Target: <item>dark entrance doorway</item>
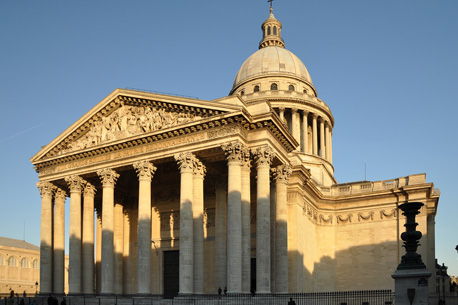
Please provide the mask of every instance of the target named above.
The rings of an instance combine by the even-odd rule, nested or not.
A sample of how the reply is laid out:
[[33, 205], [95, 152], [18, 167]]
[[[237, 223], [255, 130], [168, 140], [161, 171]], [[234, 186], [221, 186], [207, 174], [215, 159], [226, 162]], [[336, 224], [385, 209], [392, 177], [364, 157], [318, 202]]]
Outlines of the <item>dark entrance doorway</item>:
[[164, 251], [163, 277], [164, 281], [164, 298], [168, 299], [172, 299], [178, 295], [179, 291], [179, 251], [178, 250], [174, 251]]
[[251, 258], [251, 286], [250, 291], [253, 292], [251, 293], [256, 292], [256, 258]]

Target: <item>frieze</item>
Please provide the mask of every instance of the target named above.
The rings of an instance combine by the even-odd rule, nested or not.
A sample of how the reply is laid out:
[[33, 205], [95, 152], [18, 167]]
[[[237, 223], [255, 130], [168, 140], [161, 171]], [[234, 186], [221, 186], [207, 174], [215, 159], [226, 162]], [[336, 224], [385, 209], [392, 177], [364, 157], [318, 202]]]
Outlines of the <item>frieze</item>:
[[213, 139], [211, 138], [225, 137], [230, 135], [239, 134], [246, 138], [247, 134], [247, 133], [246, 129], [239, 125], [235, 125], [237, 126], [226, 126], [212, 130], [208, 131], [208, 138]]
[[178, 145], [201, 141], [207, 138], [207, 134], [203, 132], [185, 136], [187, 137], [179, 137], [147, 144], [137, 147], [133, 147], [118, 151], [115, 151], [101, 155], [89, 157], [83, 159], [71, 161], [65, 164], [61, 164], [39, 169], [40, 175], [45, 175], [86, 166], [113, 160], [119, 160], [119, 159], [152, 151], [159, 150]]
[[320, 220], [320, 224], [333, 224], [333, 217], [332, 215], [328, 215], [324, 216], [323, 214], [320, 214], [319, 218]]

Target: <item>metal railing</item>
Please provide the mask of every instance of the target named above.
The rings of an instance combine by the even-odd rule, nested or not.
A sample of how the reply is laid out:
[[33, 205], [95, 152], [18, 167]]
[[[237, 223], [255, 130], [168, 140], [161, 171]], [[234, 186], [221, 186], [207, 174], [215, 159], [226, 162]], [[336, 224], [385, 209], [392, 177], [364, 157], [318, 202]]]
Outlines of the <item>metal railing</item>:
[[[390, 305], [394, 304], [394, 293], [390, 290], [371, 290], [369, 291], [354, 291], [332, 292], [305, 293], [253, 295], [242, 294], [220, 295], [216, 294], [212, 295], [199, 295], [179, 296], [173, 299], [163, 299], [162, 295], [153, 295], [149, 297], [132, 295], [98, 296], [66, 296], [66, 305], [179, 305], [183, 304], [190, 305], [227, 305], [231, 304], [238, 305], [287, 305], [291, 298], [298, 305]], [[48, 296], [27, 297], [24, 304], [29, 305], [33, 304], [40, 305], [47, 305], [47, 300]], [[18, 305], [21, 298], [4, 298], [0, 305]], [[56, 297], [59, 305], [64, 297], [63, 296]]]

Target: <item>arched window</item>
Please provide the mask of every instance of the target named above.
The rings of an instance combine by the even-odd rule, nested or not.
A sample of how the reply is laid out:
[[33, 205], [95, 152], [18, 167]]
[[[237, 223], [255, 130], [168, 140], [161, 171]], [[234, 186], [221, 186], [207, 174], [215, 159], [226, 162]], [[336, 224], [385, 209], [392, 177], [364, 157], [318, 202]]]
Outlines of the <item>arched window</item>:
[[38, 260], [34, 260], [33, 263], [33, 268], [35, 269], [39, 269], [39, 261]]
[[303, 93], [307, 93], [307, 90], [305, 89], [304, 88]]
[[8, 266], [11, 266], [16, 267], [17, 265], [17, 261], [15, 257], [10, 257], [8, 260]]
[[259, 92], [260, 88], [257, 84], [254, 88], [253, 92]]
[[267, 35], [270, 35], [271, 34], [271, 30], [270, 25], [267, 29]]
[[244, 94], [244, 90], [240, 91], [241, 96], [245, 95]]
[[276, 83], [272, 83], [270, 89], [273, 90], [278, 90], [278, 87]]
[[276, 35], [277, 35], [277, 28], [275, 25], [273, 28], [273, 34]]
[[289, 85], [288, 90], [290, 91], [294, 91], [295, 89], [296, 88], [292, 85]]
[[24, 257], [21, 261], [21, 267], [24, 268], [29, 268], [29, 263], [27, 259], [25, 258]]

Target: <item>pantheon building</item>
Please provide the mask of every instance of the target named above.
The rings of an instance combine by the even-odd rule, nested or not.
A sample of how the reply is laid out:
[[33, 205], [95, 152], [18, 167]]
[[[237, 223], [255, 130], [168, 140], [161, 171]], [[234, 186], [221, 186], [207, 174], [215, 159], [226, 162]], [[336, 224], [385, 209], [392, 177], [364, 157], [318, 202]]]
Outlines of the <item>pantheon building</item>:
[[[134, 90], [116, 89], [30, 159], [39, 175], [38, 187], [41, 197], [40, 287], [43, 294], [64, 292], [65, 227], [69, 228], [69, 293], [77, 295], [102, 295], [125, 294], [143, 296], [158, 294], [166, 296], [216, 293], [219, 287], [227, 287], [228, 294], [254, 291], [258, 294], [381, 289], [395, 289], [392, 276], [404, 252], [400, 235], [404, 230], [405, 217], [396, 208], [407, 200], [425, 203], [416, 219], [423, 234], [419, 251], [429, 270], [435, 270], [435, 217], [440, 193], [423, 173], [381, 181], [366, 181], [338, 183], [334, 177], [333, 154], [333, 133], [335, 121], [329, 106], [320, 99], [304, 63], [284, 46], [281, 22], [275, 18], [272, 10], [262, 25], [262, 38], [258, 50], [243, 63], [227, 96], [211, 101]], [[70, 215], [70, 224], [64, 224], [66, 213]], [[65, 200], [70, 201], [69, 210], [65, 211]], [[435, 274], [429, 287], [435, 288]]]

